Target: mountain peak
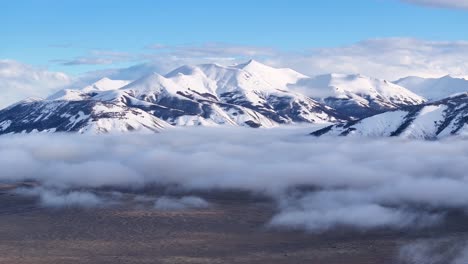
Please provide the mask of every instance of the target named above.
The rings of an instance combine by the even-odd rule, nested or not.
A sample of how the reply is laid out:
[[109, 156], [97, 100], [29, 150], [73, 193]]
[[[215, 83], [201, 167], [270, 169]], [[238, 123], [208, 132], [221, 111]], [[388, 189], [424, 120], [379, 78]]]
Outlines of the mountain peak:
[[166, 79], [166, 77], [156, 72], [152, 72], [134, 81], [128, 85], [122, 88], [124, 88], [129, 86], [133, 86], [136, 84], [149, 83], [153, 82], [157, 82], [161, 80]]
[[257, 61], [258, 60], [251, 59], [249, 60], [244, 64], [250, 65], [248, 64], [263, 64]]
[[444, 76], [439, 79], [459, 79], [455, 77], [450, 74], [448, 74]]
[[257, 67], [266, 67], [271, 68], [271, 67], [264, 64], [253, 59], [250, 59], [250, 60], [244, 63], [237, 64], [235, 67], [241, 69]]
[[456, 75], [448, 74], [444, 76], [439, 79], [446, 80], [450, 80], [463, 81], [467, 81], [466, 77], [458, 75]]
[[107, 77], [104, 77], [90, 85], [87, 86], [82, 89], [80, 89], [84, 92], [88, 92], [105, 91], [118, 89], [130, 83], [130, 81], [124, 80], [114, 80]]
[[184, 65], [180, 67], [179, 67], [174, 70], [170, 72], [165, 75], [166, 78], [170, 78], [179, 75], [192, 75], [197, 69], [197, 67], [190, 65]]
[[99, 83], [110, 81], [113, 81], [111, 79], [107, 77], [104, 77], [95, 82], [96, 83], [94, 84]]
[[422, 95], [431, 100], [437, 100], [445, 98], [450, 95], [454, 94], [461, 93], [468, 91], [468, 80], [458, 77], [451, 75], [446, 75], [440, 78], [436, 78], [406, 77], [397, 81], [397, 85], [398, 84], [409, 89], [414, 92]]

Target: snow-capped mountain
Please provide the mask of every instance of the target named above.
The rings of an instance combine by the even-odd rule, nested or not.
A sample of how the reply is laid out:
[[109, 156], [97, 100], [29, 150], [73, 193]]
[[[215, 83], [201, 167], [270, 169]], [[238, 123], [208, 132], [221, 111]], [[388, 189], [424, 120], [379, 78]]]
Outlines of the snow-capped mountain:
[[314, 123], [318, 124], [339, 123], [360, 119], [391, 110], [406, 109], [400, 111], [407, 112], [425, 102], [424, 98], [398, 85], [383, 80], [357, 75], [330, 74], [311, 78], [290, 69], [278, 69], [251, 60], [242, 64], [227, 66], [212, 64], [179, 67], [165, 75], [154, 73], [144, 76], [134, 81], [103, 79], [80, 89], [64, 89], [44, 99], [22, 101], [0, 111], [0, 134], [39, 131], [48, 131], [105, 132], [139, 130], [158, 131], [164, 127], [177, 126], [216, 126], [221, 125], [271, 128], [280, 125], [303, 123]]
[[125, 80], [112, 80], [105, 77], [81, 89], [64, 89], [57, 92], [46, 98], [49, 100], [68, 100], [70, 101], [87, 99], [94, 93], [96, 93], [104, 91], [115, 90], [120, 88], [131, 83], [131, 81]]
[[79, 100], [75, 101], [69, 100], [27, 100], [15, 104], [0, 111], [0, 134], [17, 133], [44, 132], [64, 132], [97, 133], [124, 132], [137, 130], [142, 131], [157, 132], [167, 127], [171, 127], [166, 122], [137, 108], [131, 108], [109, 102], [90, 100]]
[[163, 76], [156, 73], [150, 74], [132, 82], [117, 80], [103, 79], [82, 89], [66, 89], [58, 92], [44, 100], [23, 101], [0, 111], [1, 133], [40, 131], [73, 131], [84, 132], [90, 130], [108, 132], [116, 130], [121, 131], [140, 129], [156, 130], [169, 125], [186, 126], [200, 125], [204, 126], [223, 125], [257, 127], [273, 127], [283, 124], [304, 123], [328, 123], [348, 120], [347, 116], [341, 114], [334, 109], [316, 101], [307, 96], [289, 89], [288, 85], [308, 77], [289, 69], [276, 69], [254, 61], [250, 61], [246, 63], [232, 66], [223, 66], [215, 64], [207, 64], [195, 66], [183, 66]]
[[108, 78], [105, 77], [90, 85], [85, 87], [81, 90], [88, 93], [93, 92], [103, 91], [119, 89], [120, 88], [132, 82], [128, 80], [112, 80]]
[[333, 125], [319, 130], [312, 133], [312, 135], [319, 136], [325, 135], [340, 136], [353, 136], [376, 137], [397, 136], [407, 138], [430, 139], [442, 138], [452, 135], [464, 135], [468, 134], [468, 93], [461, 93], [438, 101], [417, 106], [408, 107], [398, 110], [390, 111], [357, 121], [353, 121], [343, 124]]
[[397, 80], [395, 83], [405, 87], [416, 93], [421, 95], [425, 97], [430, 100], [439, 100], [447, 97], [454, 94], [466, 92], [468, 91], [468, 80], [461, 78], [456, 78], [449, 75], [439, 78], [434, 78], [408, 77]]
[[[305, 76], [289, 69], [276, 69], [251, 60], [243, 64], [228, 67], [215, 64], [209, 64], [194, 66], [183, 66], [163, 76], [156, 73], [142, 78], [120, 89], [124, 96], [130, 96], [145, 103], [143, 108], [174, 125], [193, 125], [209, 123], [229, 124], [270, 127], [279, 124], [288, 124], [300, 122], [318, 123], [333, 122], [346, 119], [333, 109], [299, 93], [289, 91], [287, 85], [296, 82]], [[122, 94], [113, 93], [117, 96], [122, 96]]]
[[307, 78], [299, 80], [292, 88], [302, 92], [309, 96], [317, 99], [331, 107], [351, 117], [358, 118], [364, 118], [372, 115], [404, 106], [421, 104], [425, 102], [424, 98], [410, 91], [403, 87], [384, 80], [369, 77], [361, 75], [329, 74], [318, 76], [314, 78]]

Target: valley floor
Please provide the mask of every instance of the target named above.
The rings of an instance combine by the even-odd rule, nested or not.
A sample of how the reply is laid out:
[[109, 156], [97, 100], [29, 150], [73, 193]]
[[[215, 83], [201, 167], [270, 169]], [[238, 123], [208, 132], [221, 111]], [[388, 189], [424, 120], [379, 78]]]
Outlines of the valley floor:
[[0, 263], [34, 264], [85, 263], [279, 263], [351, 264], [396, 263], [400, 246], [420, 238], [437, 237], [454, 237], [458, 239], [468, 237], [468, 226], [465, 219], [450, 219], [448, 226], [435, 230], [413, 233], [383, 231], [368, 233], [343, 231], [319, 235], [315, 234], [307, 234], [301, 231], [284, 231], [268, 229], [266, 225], [275, 211], [274, 204], [266, 199], [252, 197], [235, 192], [227, 193], [207, 194], [203, 197], [213, 205], [209, 208], [180, 211], [163, 211], [132, 205], [131, 194], [126, 194], [128, 202], [117, 206], [97, 209], [48, 209], [39, 207], [34, 199], [18, 196], [7, 191], [12, 187], [4, 185], [0, 189]]

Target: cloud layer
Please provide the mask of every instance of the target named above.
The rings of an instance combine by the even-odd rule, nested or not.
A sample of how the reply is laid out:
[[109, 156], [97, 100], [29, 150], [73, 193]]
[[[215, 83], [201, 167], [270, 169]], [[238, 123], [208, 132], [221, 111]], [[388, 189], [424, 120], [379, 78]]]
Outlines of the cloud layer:
[[[319, 139], [307, 135], [308, 129], [280, 129], [272, 130], [222, 129], [172, 129], [157, 135], [88, 136], [78, 135], [21, 135], [0, 137], [0, 181], [36, 180], [46, 189], [60, 190], [64, 193], [80, 188], [91, 189], [99, 187], [143, 187], [149, 185], [177, 185], [188, 190], [239, 189], [267, 195], [277, 201], [278, 211], [269, 225], [277, 227], [305, 229], [315, 233], [341, 226], [363, 229], [384, 228], [420, 228], [443, 222], [445, 212], [452, 210], [463, 210], [468, 207], [468, 179], [465, 174], [468, 169], [468, 141], [462, 139], [434, 142], [387, 139], [383, 140]], [[160, 204], [194, 205], [184, 200], [166, 200]]]
[[[134, 60], [142, 60], [147, 62], [129, 68], [95, 72], [93, 74], [101, 77], [108, 76], [120, 79], [126, 79], [133, 78], [156, 71], [160, 73], [165, 73], [185, 64], [216, 63], [227, 65], [243, 62], [251, 58], [256, 59], [272, 66], [290, 68], [310, 76], [330, 73], [361, 74], [389, 80], [396, 80], [400, 78], [409, 76], [432, 77], [441, 77], [449, 74], [461, 77], [468, 77], [468, 42], [462, 41], [431, 41], [408, 38], [384, 38], [382, 39], [371, 39], [345, 46], [329, 48], [317, 48], [301, 51], [285, 51], [264, 47], [239, 46], [227, 44], [209, 44], [194, 46], [181, 46], [170, 48], [159, 48], [145, 54], [135, 55]], [[102, 57], [104, 61], [108, 57]]]
[[430, 41], [407, 38], [386, 38], [382, 39], [372, 39], [341, 47], [316, 49], [299, 54], [273, 58], [266, 61], [274, 65], [291, 67], [310, 75], [333, 72], [342, 73], [358, 73], [374, 77], [390, 80], [396, 80], [402, 77], [410, 76], [431, 77], [440, 77], [450, 74], [456, 76], [466, 77], [468, 72], [467, 54], [468, 48], [468, 42], [462, 41]]

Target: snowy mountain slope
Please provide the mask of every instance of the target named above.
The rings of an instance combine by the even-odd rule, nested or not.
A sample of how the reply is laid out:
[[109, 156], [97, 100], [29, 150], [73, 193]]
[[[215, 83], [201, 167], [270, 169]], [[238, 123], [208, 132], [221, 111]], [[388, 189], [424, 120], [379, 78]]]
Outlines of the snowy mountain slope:
[[113, 80], [105, 77], [90, 85], [83, 88], [82, 91], [87, 93], [91, 92], [102, 91], [115, 90], [125, 86], [126, 85], [127, 85], [132, 81], [126, 80]]
[[407, 107], [400, 110], [390, 111], [357, 121], [353, 121], [343, 124], [333, 125], [319, 130], [312, 133], [312, 135], [319, 136], [325, 135], [338, 136], [363, 136], [368, 137], [397, 136], [406, 138], [433, 139], [445, 137], [452, 135], [459, 135], [468, 129], [468, 93], [463, 93], [436, 102], [423, 104], [423, 105]]
[[79, 89], [64, 89], [57, 92], [46, 98], [49, 100], [67, 100], [74, 101], [78, 100], [89, 99], [91, 94], [104, 91], [115, 90], [120, 88], [130, 83], [132, 81], [122, 80], [112, 80], [108, 78], [102, 78], [96, 82], [89, 85], [83, 88]]
[[[205, 109], [211, 112], [220, 109], [227, 111], [238, 109], [245, 113], [247, 108], [255, 112], [257, 116], [265, 117], [273, 123], [286, 124], [297, 122], [321, 123], [330, 122], [346, 119], [346, 117], [308, 97], [288, 90], [287, 83], [296, 82], [305, 76], [288, 69], [275, 69], [250, 60], [248, 63], [232, 66], [222, 66], [215, 64], [207, 64], [195, 66], [183, 66], [163, 76], [155, 73], [144, 77], [120, 89], [137, 99], [162, 106], [188, 116], [198, 115], [207, 116]], [[171, 123], [178, 124], [174, 117], [159, 116]], [[259, 123], [254, 125], [265, 126]], [[272, 77], [266, 80], [268, 76]]]
[[89, 95], [81, 90], [67, 89], [62, 89], [51, 95], [52, 96], [47, 97], [47, 100], [55, 100], [60, 101], [58, 100], [76, 101], [88, 99], [90, 98], [90, 95]]
[[215, 126], [219, 125], [257, 127], [274, 127], [282, 124], [303, 123], [326, 123], [347, 120], [346, 116], [340, 114], [333, 109], [299, 93], [289, 91], [287, 85], [307, 77], [289, 69], [275, 69], [252, 60], [246, 63], [232, 66], [222, 66], [214, 64], [207, 64], [195, 66], [183, 66], [163, 76], [156, 73], [145, 76], [133, 82], [112, 80], [105, 78], [82, 89], [66, 89], [58, 92], [44, 100], [24, 101], [0, 111], [1, 133], [16, 133], [38, 131], [108, 132], [134, 130], [158, 130], [166, 126]]
[[[165, 94], [163, 90], [158, 93], [152, 94], [152, 97], [140, 96], [140, 99], [135, 98], [135, 95], [141, 92], [145, 93], [144, 89], [140, 90], [115, 90], [98, 93], [92, 96], [92, 100], [111, 102], [121, 106], [127, 106], [140, 109], [148, 113], [168, 120], [174, 125], [204, 125], [204, 126], [221, 124], [236, 125], [235, 119], [239, 119], [239, 113], [244, 114], [244, 119], [242, 124], [246, 125], [251, 122], [256, 123], [261, 123], [266, 127], [271, 127], [276, 125], [266, 118], [252, 114], [248, 111], [236, 106], [232, 106], [228, 108], [239, 109], [228, 116], [222, 109], [211, 104], [202, 104], [184, 97], [176, 93], [175, 96]], [[156, 103], [156, 96], [162, 98]]]
[[339, 111], [355, 118], [362, 118], [386, 111], [409, 105], [417, 105], [425, 102], [424, 98], [410, 91], [403, 87], [384, 80], [377, 79], [360, 75], [327, 74], [311, 78], [301, 79], [294, 85], [290, 85], [291, 89], [295, 89], [304, 93], [323, 102]]
[[64, 132], [97, 133], [124, 132], [137, 130], [157, 132], [171, 125], [139, 109], [126, 107], [109, 102], [103, 102], [91, 100], [71, 101], [57, 101], [37, 100], [35, 101], [27, 101], [18, 103], [0, 111], [0, 134], [17, 133], [44, 132]]
[[439, 100], [454, 94], [468, 92], [468, 80], [459, 78], [452, 77], [448, 75], [440, 78], [431, 78], [409, 77], [403, 78], [395, 82], [396, 83], [409, 89], [414, 92], [423, 96], [431, 100]]
[[[102, 79], [95, 83], [78, 90], [66, 89], [58, 92], [44, 100], [35, 100], [20, 102], [0, 111], [1, 133], [15, 133], [34, 131], [98, 131], [157, 130], [166, 126], [240, 126], [269, 128], [282, 125], [303, 123], [308, 124], [319, 124], [340, 123], [374, 115], [390, 110], [396, 110], [420, 104], [426, 100], [400, 86], [385, 81], [358, 75], [329, 74], [311, 78], [290, 69], [277, 69], [252, 60], [245, 63], [231, 66], [223, 66], [216, 64], [206, 64], [180, 67], [164, 75], [153, 73], [133, 81]], [[378, 121], [379, 117], [375, 117], [377, 123], [383, 123], [385, 119]]]

